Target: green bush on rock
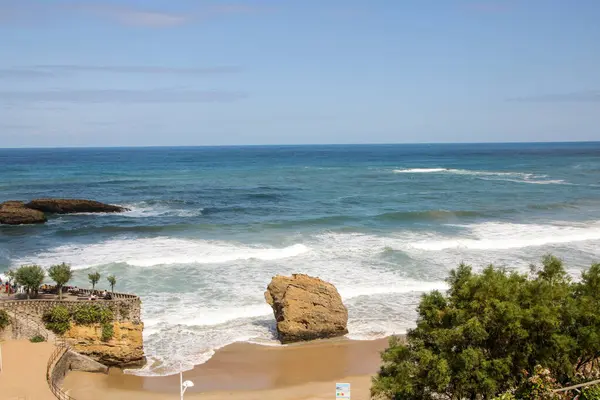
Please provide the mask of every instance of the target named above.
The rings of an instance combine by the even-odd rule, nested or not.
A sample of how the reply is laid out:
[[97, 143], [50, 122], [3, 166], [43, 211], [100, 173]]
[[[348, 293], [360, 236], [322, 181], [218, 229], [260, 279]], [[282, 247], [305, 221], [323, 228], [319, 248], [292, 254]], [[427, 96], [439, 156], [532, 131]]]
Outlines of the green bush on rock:
[[112, 323], [103, 323], [102, 326], [102, 331], [101, 340], [106, 342], [113, 338], [114, 334], [113, 326]]
[[67, 308], [63, 306], [55, 306], [50, 310], [43, 315], [43, 320], [47, 329], [51, 330], [53, 332], [61, 335], [68, 331], [70, 327], [71, 314]]
[[39, 335], [35, 335], [29, 339], [31, 341], [29, 342], [36, 343], [45, 342], [46, 340], [43, 336]]
[[578, 399], [579, 400], [600, 400], [600, 384], [598, 384], [598, 385], [586, 387], [587, 388], [582, 389], [581, 394]]
[[469, 266], [461, 264], [448, 278], [449, 289], [446, 294], [436, 291], [423, 295], [418, 308], [417, 328], [408, 331], [406, 343], [392, 337], [389, 349], [382, 353], [383, 364], [378, 374], [373, 380], [371, 391], [374, 396], [396, 400], [439, 399], [490, 399], [533, 398], [552, 387], [568, 387], [578, 376], [585, 375], [591, 365], [597, 365], [600, 355], [600, 265], [596, 264], [582, 274], [581, 282], [572, 282], [559, 259], [546, 255], [541, 268], [532, 267], [530, 276], [490, 266], [477, 275]]
[[44, 314], [43, 318], [46, 328], [58, 334], [63, 334], [68, 331], [71, 325], [71, 321], [78, 325], [82, 325], [103, 324], [103, 337], [104, 335], [104, 325], [110, 325], [110, 331], [112, 331], [113, 312], [108, 308], [97, 304], [80, 304], [72, 313], [65, 306], [56, 306]]
[[85, 304], [76, 308], [73, 314], [73, 319], [77, 324], [82, 325], [90, 325], [95, 323], [99, 323], [103, 324], [109, 322], [113, 320], [113, 314], [111, 310], [106, 307], [101, 306], [96, 304]]

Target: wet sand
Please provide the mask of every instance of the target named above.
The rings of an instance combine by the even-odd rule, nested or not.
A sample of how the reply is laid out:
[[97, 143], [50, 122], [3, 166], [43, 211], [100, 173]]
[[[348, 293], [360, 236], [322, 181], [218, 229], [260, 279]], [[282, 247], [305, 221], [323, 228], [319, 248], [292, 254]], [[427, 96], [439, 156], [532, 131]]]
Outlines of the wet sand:
[[[327, 399], [335, 398], [335, 382], [349, 382], [352, 386], [352, 399], [368, 399], [371, 377], [380, 367], [380, 352], [387, 347], [387, 339], [371, 341], [355, 341], [344, 339], [337, 339], [285, 346], [263, 346], [245, 343], [236, 343], [219, 350], [209, 361], [184, 373], [184, 380], [192, 380], [195, 386], [186, 392], [185, 399]], [[179, 392], [179, 375], [163, 377], [141, 377], [124, 373], [112, 368], [108, 375], [79, 372], [69, 372], [63, 384], [64, 391], [79, 400], [92, 400], [105, 398], [135, 400], [141, 399], [158, 400], [176, 398]]]

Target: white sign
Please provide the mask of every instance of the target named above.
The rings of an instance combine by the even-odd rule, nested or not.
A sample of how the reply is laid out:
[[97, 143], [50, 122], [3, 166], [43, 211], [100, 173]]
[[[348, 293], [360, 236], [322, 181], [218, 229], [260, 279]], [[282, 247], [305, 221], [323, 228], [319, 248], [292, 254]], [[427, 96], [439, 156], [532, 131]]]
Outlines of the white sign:
[[345, 399], [349, 400], [351, 398], [350, 395], [350, 383], [336, 383], [336, 399]]

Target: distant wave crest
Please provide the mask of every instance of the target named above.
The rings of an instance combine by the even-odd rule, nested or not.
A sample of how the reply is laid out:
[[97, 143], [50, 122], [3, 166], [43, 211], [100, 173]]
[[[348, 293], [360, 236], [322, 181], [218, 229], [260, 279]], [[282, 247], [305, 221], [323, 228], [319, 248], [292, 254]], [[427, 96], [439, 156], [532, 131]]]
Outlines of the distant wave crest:
[[394, 169], [393, 172], [399, 174], [416, 174], [429, 173], [442, 174], [465, 175], [475, 176], [481, 179], [488, 180], [498, 180], [517, 183], [538, 184], [569, 184], [563, 180], [557, 179], [546, 179], [548, 175], [519, 172], [484, 171], [446, 168], [410, 168], [408, 169]]

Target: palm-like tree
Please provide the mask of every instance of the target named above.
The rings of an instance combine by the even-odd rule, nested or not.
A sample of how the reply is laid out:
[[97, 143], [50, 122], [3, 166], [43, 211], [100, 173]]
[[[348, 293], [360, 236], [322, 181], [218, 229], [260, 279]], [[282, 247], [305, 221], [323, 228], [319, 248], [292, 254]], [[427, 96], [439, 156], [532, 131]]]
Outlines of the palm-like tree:
[[109, 275], [107, 278], [107, 280], [109, 283], [111, 287], [111, 292], [114, 293], [114, 286], [115, 286], [117, 281], [115, 276], [113, 275]]

